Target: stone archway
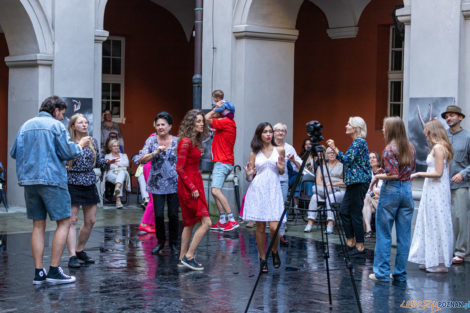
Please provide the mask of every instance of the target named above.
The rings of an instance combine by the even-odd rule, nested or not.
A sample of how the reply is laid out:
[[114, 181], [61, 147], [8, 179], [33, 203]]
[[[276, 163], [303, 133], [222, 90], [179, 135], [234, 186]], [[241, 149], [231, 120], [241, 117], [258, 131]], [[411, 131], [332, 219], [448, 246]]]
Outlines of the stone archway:
[[[12, 146], [17, 130], [25, 120], [37, 114], [40, 101], [51, 94], [52, 85], [53, 41], [52, 30], [45, 9], [39, 0], [5, 0], [0, 3], [0, 25], [5, 35], [10, 55], [4, 59], [9, 69], [8, 106], [8, 147]], [[8, 195], [11, 205], [24, 205], [24, 200], [21, 188], [17, 184], [15, 162], [9, 158], [8, 165]]]

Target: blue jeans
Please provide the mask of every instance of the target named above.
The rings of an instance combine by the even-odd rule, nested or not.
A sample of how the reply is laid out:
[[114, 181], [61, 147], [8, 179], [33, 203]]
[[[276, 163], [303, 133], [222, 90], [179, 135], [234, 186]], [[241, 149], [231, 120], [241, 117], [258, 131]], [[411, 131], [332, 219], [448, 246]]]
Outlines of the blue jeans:
[[412, 198], [411, 185], [410, 181], [385, 180], [381, 188], [380, 196], [376, 213], [376, 242], [373, 268], [376, 278], [383, 281], [389, 281], [390, 265], [391, 236], [393, 223], [396, 223], [397, 243], [397, 252], [393, 274], [394, 279], [398, 281], [406, 281], [407, 277], [406, 268], [410, 247], [411, 225], [414, 209], [414, 203]]

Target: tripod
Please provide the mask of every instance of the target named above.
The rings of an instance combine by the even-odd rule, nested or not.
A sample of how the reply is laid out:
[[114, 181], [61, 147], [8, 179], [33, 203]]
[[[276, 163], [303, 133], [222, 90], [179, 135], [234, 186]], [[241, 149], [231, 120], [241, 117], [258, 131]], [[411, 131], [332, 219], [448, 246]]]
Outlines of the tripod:
[[[337, 224], [336, 228], [339, 236], [341, 249], [343, 254], [346, 267], [348, 269], [356, 300], [358, 311], [362, 313], [362, 309], [357, 288], [352, 271], [353, 267], [352, 263], [350, 259], [346, 243], [346, 238], [343, 227], [341, 218], [338, 212], [339, 205], [336, 201], [334, 192], [331, 192], [334, 203], [331, 201], [329, 192], [327, 186], [327, 178], [330, 186], [332, 186], [330, 174], [327, 166], [325, 166], [326, 174], [322, 164], [326, 165], [324, 149], [318, 142], [320, 141], [311, 139], [312, 147], [302, 156], [302, 163], [293, 185], [286, 201], [284, 210], [282, 214], [274, 234], [274, 239], [278, 235], [281, 224], [291, 203], [293, 200], [296, 188], [300, 181], [309, 155], [313, 150], [318, 158], [324, 189], [324, 198], [327, 202]], [[329, 246], [328, 233], [323, 233], [326, 228], [325, 221], [320, 223], [321, 229], [323, 254], [324, 256], [327, 275], [328, 290], [329, 302], [331, 308], [332, 302], [331, 286], [329, 264]], [[253, 297], [262, 274], [260, 270], [245, 310], [247, 313]], [[274, 240], [271, 240], [265, 256], [267, 260], [271, 251]], [[322, 208], [317, 210], [322, 215], [327, 216], [327, 211], [326, 206], [322, 206]], [[317, 205], [318, 203], [318, 188], [315, 182], [315, 190]]]

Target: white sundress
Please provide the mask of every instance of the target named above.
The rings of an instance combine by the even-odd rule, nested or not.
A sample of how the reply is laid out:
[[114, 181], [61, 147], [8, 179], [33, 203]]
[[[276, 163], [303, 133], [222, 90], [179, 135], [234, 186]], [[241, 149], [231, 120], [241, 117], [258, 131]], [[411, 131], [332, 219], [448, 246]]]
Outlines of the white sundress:
[[[450, 188], [449, 171], [446, 160], [444, 162], [444, 170], [441, 178], [425, 178], [424, 184], [413, 236], [410, 249], [409, 261], [418, 264], [423, 264], [427, 268], [438, 266], [442, 263], [447, 267], [451, 267], [453, 252], [453, 231], [451, 213], [451, 197]], [[435, 171], [435, 158], [430, 154], [428, 154], [426, 161], [428, 167], [427, 172]]]
[[280, 176], [276, 164], [278, 160], [279, 154], [275, 147], [269, 158], [267, 158], [260, 150], [256, 156], [255, 161], [256, 174], [247, 191], [245, 198], [244, 210], [243, 215], [243, 220], [254, 221], [279, 221], [281, 217], [284, 207], [282, 192], [280, 184]]

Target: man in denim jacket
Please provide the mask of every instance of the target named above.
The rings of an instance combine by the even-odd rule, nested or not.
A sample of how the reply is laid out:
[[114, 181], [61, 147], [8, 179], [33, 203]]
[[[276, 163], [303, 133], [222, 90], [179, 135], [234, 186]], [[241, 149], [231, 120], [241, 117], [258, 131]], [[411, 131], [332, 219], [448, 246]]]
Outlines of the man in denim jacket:
[[[71, 141], [69, 134], [61, 121], [64, 117], [66, 105], [62, 99], [54, 95], [44, 100], [41, 106], [38, 116], [25, 122], [18, 131], [14, 144], [10, 152], [11, 157], [16, 159], [16, 170], [20, 187], [24, 186], [27, 213], [27, 217], [33, 220], [32, 245], [32, 251], [35, 268], [35, 277], [32, 284], [41, 284], [47, 281], [56, 284], [71, 283], [75, 281], [75, 277], [64, 274], [60, 266], [60, 260], [65, 244], [70, 225], [71, 206], [67, 183], [67, 174], [64, 161], [72, 160], [82, 153], [82, 148], [90, 143], [90, 137], [82, 138], [78, 144]], [[44, 238], [47, 213], [51, 220], [57, 221], [57, 227], [52, 244], [52, 254], [49, 272], [47, 274], [43, 266]]]

